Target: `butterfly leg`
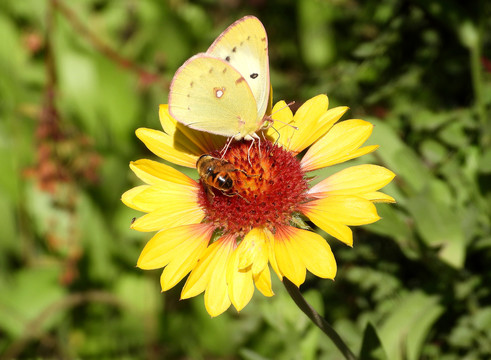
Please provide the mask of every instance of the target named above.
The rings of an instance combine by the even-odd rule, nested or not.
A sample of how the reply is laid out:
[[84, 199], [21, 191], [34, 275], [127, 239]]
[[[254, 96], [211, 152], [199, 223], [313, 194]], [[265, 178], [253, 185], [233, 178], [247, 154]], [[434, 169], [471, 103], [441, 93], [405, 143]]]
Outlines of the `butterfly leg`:
[[248, 153], [248, 161], [252, 168], [252, 164], [250, 158], [250, 151], [252, 148], [257, 138], [258, 142], [258, 146], [259, 154], [260, 159], [262, 157], [261, 153], [261, 149], [260, 144], [261, 146], [261, 140], [259, 136], [255, 133], [253, 133], [253, 134], [243, 139], [251, 141], [251, 145], [249, 146]]
[[225, 145], [224, 144], [224, 148], [220, 151], [221, 155], [221, 159], [223, 159], [230, 145], [234, 138], [232, 137], [230, 137], [227, 141]]
[[252, 168], [252, 164], [250, 158], [250, 151], [255, 142], [255, 141], [254, 137], [251, 141], [251, 144], [248, 149], [248, 156], [247, 154], [249, 164]]

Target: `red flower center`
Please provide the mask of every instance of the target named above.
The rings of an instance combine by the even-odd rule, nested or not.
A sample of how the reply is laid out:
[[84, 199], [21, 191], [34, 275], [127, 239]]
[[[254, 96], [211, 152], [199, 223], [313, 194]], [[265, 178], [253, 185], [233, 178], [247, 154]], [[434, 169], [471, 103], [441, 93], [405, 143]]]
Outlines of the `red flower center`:
[[[215, 168], [213, 173], [215, 181], [221, 176], [233, 180], [233, 184], [229, 190], [220, 189], [216, 181], [210, 186], [209, 178], [202, 177], [200, 182], [202, 186], [198, 196], [199, 203], [206, 212], [205, 221], [212, 223], [223, 232], [243, 236], [254, 227], [267, 227], [274, 233], [277, 226], [289, 224], [294, 214], [298, 213], [300, 205], [307, 201], [308, 184], [299, 162], [292, 153], [264, 139], [260, 144], [257, 140], [251, 148], [251, 142], [246, 141], [234, 142], [228, 149], [223, 159], [227, 161], [225, 168], [227, 171], [220, 172], [220, 167]], [[217, 158], [221, 157], [217, 151], [210, 154]]]

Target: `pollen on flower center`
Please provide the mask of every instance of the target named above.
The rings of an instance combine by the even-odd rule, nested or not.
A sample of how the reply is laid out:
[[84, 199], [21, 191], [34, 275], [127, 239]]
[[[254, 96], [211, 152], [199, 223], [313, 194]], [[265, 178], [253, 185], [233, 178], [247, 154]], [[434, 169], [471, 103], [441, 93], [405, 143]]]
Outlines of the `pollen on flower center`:
[[[199, 205], [205, 210], [206, 216], [205, 221], [212, 223], [226, 233], [242, 236], [255, 227], [267, 227], [274, 233], [276, 226], [288, 224], [302, 203], [307, 202], [307, 194], [308, 184], [299, 162], [292, 153], [267, 141], [256, 141], [251, 148], [251, 142], [245, 141], [232, 143], [223, 159], [232, 164], [235, 171], [228, 171], [220, 173], [234, 181], [231, 190], [224, 191], [208, 185], [206, 179], [202, 178], [200, 182], [202, 186], [198, 196]], [[218, 151], [210, 155], [220, 158]], [[216, 173], [221, 169], [217, 168]]]

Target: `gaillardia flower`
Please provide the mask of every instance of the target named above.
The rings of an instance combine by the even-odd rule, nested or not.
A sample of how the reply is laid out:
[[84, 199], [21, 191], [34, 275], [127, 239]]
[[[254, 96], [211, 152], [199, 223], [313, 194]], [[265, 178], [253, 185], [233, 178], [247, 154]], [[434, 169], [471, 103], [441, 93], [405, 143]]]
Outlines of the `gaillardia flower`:
[[[223, 155], [223, 159], [235, 171], [223, 173], [233, 181], [233, 190], [225, 192], [211, 186], [221, 167], [215, 168], [212, 180], [206, 175], [196, 181], [167, 165], [155, 161], [143, 159], [131, 163], [130, 167], [145, 184], [123, 193], [122, 200], [128, 207], [147, 213], [134, 221], [131, 227], [139, 231], [157, 232], [144, 248], [138, 260], [138, 267], [145, 269], [164, 268], [161, 277], [162, 292], [170, 289], [189, 274], [180, 297], [189, 298], [205, 292], [205, 306], [211, 316], [218, 316], [232, 304], [239, 311], [250, 301], [255, 287], [266, 296], [273, 296], [270, 267], [281, 280], [285, 276], [298, 287], [306, 280], [306, 270], [319, 277], [333, 279], [337, 269], [335, 259], [326, 240], [308, 227], [313, 224], [351, 247], [353, 241], [350, 226], [373, 223], [379, 219], [374, 202], [394, 202], [393, 198], [378, 190], [393, 180], [394, 174], [383, 167], [374, 165], [361, 165], [348, 167], [310, 187], [308, 172], [340, 163], [373, 152], [378, 146], [362, 146], [371, 134], [373, 125], [363, 120], [348, 120], [337, 123], [348, 107], [338, 107], [328, 110], [328, 97], [320, 95], [303, 104], [294, 115], [282, 100], [272, 109], [275, 129], [270, 128], [259, 134], [261, 141], [233, 141]], [[169, 114], [167, 105], [161, 105], [159, 113], [164, 132], [145, 128], [138, 129], [136, 134], [152, 152], [161, 158], [178, 165], [194, 168], [200, 155], [208, 154], [219, 160], [226, 138], [190, 129], [177, 122]]]

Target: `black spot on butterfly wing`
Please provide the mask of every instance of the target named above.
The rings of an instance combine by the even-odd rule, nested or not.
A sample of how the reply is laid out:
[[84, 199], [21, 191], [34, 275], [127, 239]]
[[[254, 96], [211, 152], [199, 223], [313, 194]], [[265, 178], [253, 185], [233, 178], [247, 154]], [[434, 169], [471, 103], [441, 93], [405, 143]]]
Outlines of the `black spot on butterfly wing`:
[[257, 73], [253, 73], [249, 76], [253, 79], [255, 79], [260, 75]]

